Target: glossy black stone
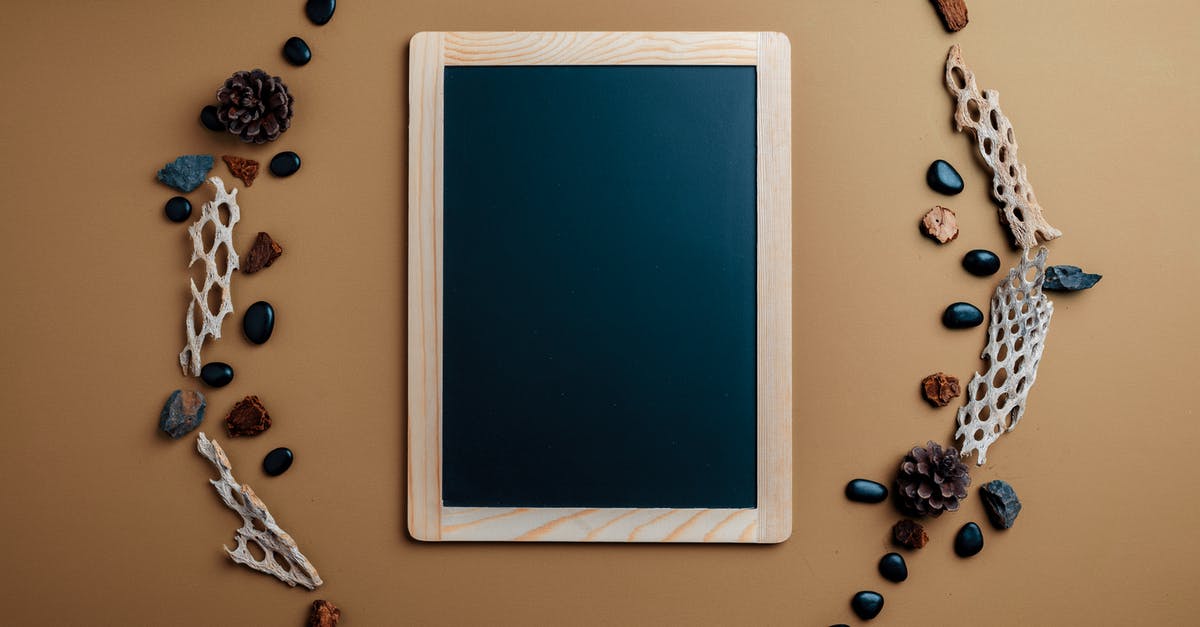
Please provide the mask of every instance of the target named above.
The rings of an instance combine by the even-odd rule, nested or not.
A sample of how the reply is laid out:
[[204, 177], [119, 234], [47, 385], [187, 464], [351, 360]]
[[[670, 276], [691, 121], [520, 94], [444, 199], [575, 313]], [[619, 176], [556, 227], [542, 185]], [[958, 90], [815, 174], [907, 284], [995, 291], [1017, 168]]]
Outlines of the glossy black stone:
[[870, 620], [876, 617], [882, 611], [884, 603], [884, 599], [882, 595], [873, 591], [860, 591], [853, 596], [851, 603], [851, 607], [857, 616], [863, 620]]
[[976, 307], [968, 303], [962, 302], [956, 302], [947, 307], [942, 316], [942, 321], [945, 326], [952, 329], [961, 329], [974, 327], [980, 325], [984, 319], [983, 313]]
[[957, 171], [947, 162], [943, 160], [936, 160], [929, 167], [927, 174], [927, 182], [931, 188], [940, 193], [948, 195], [955, 195], [963, 191], [964, 185], [963, 180]]
[[301, 160], [298, 154], [292, 151], [285, 151], [279, 153], [272, 158], [269, 165], [269, 169], [275, 176], [282, 177], [290, 176], [299, 170], [301, 166]]
[[954, 549], [957, 555], [961, 557], [969, 557], [975, 555], [981, 551], [984, 545], [983, 535], [980, 527], [974, 522], [969, 522], [960, 529], [955, 538], [954, 545]]
[[962, 260], [962, 266], [968, 272], [976, 276], [989, 276], [996, 273], [1000, 268], [1001, 262], [999, 257], [994, 253], [990, 251], [982, 249], [974, 249], [965, 254]]
[[188, 199], [182, 196], [176, 196], [169, 199], [164, 206], [164, 211], [167, 218], [174, 222], [182, 222], [188, 219], [192, 211], [192, 207]]
[[305, 11], [306, 15], [311, 22], [319, 26], [328, 23], [334, 14], [336, 6], [336, 0], [307, 0], [305, 7]]
[[279, 447], [271, 451], [264, 457], [262, 465], [264, 473], [270, 476], [276, 476], [280, 475], [288, 470], [294, 461], [294, 456], [291, 450], [285, 447]]
[[259, 301], [248, 307], [243, 318], [243, 329], [247, 339], [256, 344], [263, 344], [271, 337], [275, 320], [275, 312], [272, 306], [267, 301]]
[[312, 53], [308, 44], [300, 37], [293, 36], [286, 41], [282, 49], [283, 55], [288, 62], [296, 66], [302, 66], [308, 63], [312, 57]]
[[211, 362], [204, 365], [201, 370], [200, 377], [206, 384], [212, 387], [223, 387], [233, 381], [234, 377], [234, 370], [229, 364], [222, 362]]
[[846, 497], [853, 501], [868, 503], [878, 503], [884, 501], [888, 495], [888, 489], [882, 484], [861, 478], [852, 480], [846, 485], [845, 492]]
[[199, 118], [203, 126], [212, 131], [223, 131], [227, 130], [225, 126], [221, 122], [218, 117], [218, 107], [214, 105], [209, 105], [202, 108]]
[[881, 559], [878, 566], [880, 574], [886, 579], [893, 582], [902, 582], [906, 580], [908, 576], [908, 570], [904, 559], [900, 554], [894, 552], [884, 555]]

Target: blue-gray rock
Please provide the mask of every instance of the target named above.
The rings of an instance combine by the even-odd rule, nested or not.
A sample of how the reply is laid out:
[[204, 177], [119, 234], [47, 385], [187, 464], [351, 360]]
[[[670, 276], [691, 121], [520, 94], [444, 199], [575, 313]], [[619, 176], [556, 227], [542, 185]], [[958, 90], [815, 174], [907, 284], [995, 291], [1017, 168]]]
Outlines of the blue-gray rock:
[[243, 317], [243, 329], [247, 339], [256, 344], [264, 344], [272, 335], [275, 318], [275, 312], [272, 306], [267, 301], [258, 301], [249, 307]]
[[872, 481], [859, 478], [851, 481], [845, 486], [845, 493], [846, 497], [853, 501], [868, 503], [878, 503], [884, 501], [888, 495], [888, 489], [882, 484]]
[[329, 22], [335, 12], [336, 4], [336, 0], [307, 0], [305, 7], [305, 13], [309, 20], [316, 25], [320, 26]]
[[269, 169], [275, 176], [282, 177], [290, 176], [299, 170], [301, 166], [301, 160], [298, 154], [292, 151], [285, 151], [277, 154], [272, 158], [269, 164]]
[[184, 192], [191, 192], [203, 183], [208, 173], [212, 169], [214, 161], [212, 155], [184, 155], [177, 158], [172, 162], [167, 164], [157, 172], [157, 178], [160, 182]]
[[957, 171], [947, 162], [943, 160], [936, 160], [929, 167], [927, 174], [927, 183], [931, 188], [940, 193], [948, 195], [955, 195], [963, 191], [964, 185], [963, 180]]
[[1101, 280], [1102, 275], [1085, 273], [1078, 267], [1070, 265], [1048, 266], [1045, 271], [1045, 279], [1042, 289], [1054, 291], [1075, 291], [1089, 289]]
[[282, 49], [283, 55], [288, 62], [296, 66], [302, 66], [308, 63], [312, 57], [311, 49], [305, 40], [296, 36], [292, 36], [286, 41]]
[[272, 450], [265, 456], [262, 464], [263, 470], [268, 476], [276, 476], [280, 475], [289, 469], [294, 460], [294, 456], [291, 450], [285, 447], [280, 447]]
[[880, 561], [878, 567], [880, 574], [886, 579], [893, 582], [902, 582], [906, 580], [908, 576], [908, 571], [905, 561], [901, 555], [895, 552], [891, 552], [883, 556]]
[[984, 541], [982, 532], [979, 526], [974, 522], [969, 522], [960, 529], [955, 538], [954, 545], [954, 549], [957, 555], [961, 557], [969, 557], [978, 554], [982, 549], [984, 545]]
[[976, 307], [968, 303], [962, 302], [956, 302], [947, 307], [942, 316], [942, 321], [945, 326], [952, 329], [961, 329], [974, 327], [980, 325], [984, 319], [983, 313]]
[[208, 105], [203, 107], [200, 116], [200, 120], [203, 126], [212, 131], [227, 131], [226, 127], [220, 120], [218, 116], [218, 107], [214, 105]]
[[992, 524], [998, 529], [1006, 529], [1011, 528], [1022, 507], [1021, 503], [1011, 485], [1001, 480], [993, 480], [983, 485], [980, 490], [986, 512]]
[[996, 273], [1000, 269], [1001, 261], [999, 257], [994, 253], [990, 251], [982, 249], [974, 249], [965, 254], [962, 260], [962, 265], [965, 270], [976, 276], [989, 276]]
[[192, 211], [192, 207], [188, 199], [182, 196], [174, 196], [167, 201], [164, 206], [164, 212], [167, 218], [174, 222], [182, 222], [188, 219]]
[[854, 595], [851, 601], [851, 608], [860, 619], [865, 620], [870, 620], [879, 615], [883, 608], [884, 603], [884, 599], [882, 595], [873, 591], [860, 591]]
[[206, 402], [202, 394], [198, 391], [186, 390], [176, 390], [171, 395], [161, 411], [159, 424], [159, 428], [173, 439], [177, 439], [190, 432], [200, 425], [204, 417]]
[[216, 388], [223, 387], [233, 381], [234, 377], [234, 370], [229, 364], [222, 362], [211, 362], [204, 365], [201, 369], [200, 378], [208, 385]]

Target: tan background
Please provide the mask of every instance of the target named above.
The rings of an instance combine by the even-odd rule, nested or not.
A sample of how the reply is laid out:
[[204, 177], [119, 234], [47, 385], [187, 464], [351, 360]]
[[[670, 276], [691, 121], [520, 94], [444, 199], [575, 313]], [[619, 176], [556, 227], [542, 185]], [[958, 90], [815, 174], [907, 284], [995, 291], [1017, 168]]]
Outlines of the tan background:
[[[3, 421], [0, 605], [3, 624], [298, 625], [312, 599], [329, 598], [345, 608], [344, 625], [629, 624], [819, 625], [853, 620], [847, 600], [859, 588], [883, 591], [888, 603], [877, 624], [1189, 624], [1200, 610], [1200, 513], [1192, 461], [1200, 429], [1192, 399], [1197, 342], [1197, 203], [1200, 6], [1193, 2], [971, 2], [971, 25], [957, 35], [946, 34], [928, 2], [675, 1], [346, 2], [325, 28], [307, 23], [298, 0], [266, 2], [8, 2], [0, 26], [0, 189], [4, 307], [0, 316], [0, 417]], [[794, 51], [795, 315], [795, 531], [790, 542], [775, 546], [419, 545], [403, 535], [406, 41], [418, 30], [778, 30], [790, 35]], [[874, 571], [896, 513], [889, 507], [850, 504], [840, 494], [845, 481], [858, 475], [889, 480], [904, 449], [929, 438], [949, 440], [955, 409], [930, 410], [916, 395], [926, 373], [942, 369], [966, 379], [977, 366], [984, 333], [944, 331], [937, 316], [954, 299], [985, 305], [995, 281], [969, 277], [957, 263], [973, 246], [1002, 250], [1003, 237], [968, 139], [950, 130], [951, 103], [940, 83], [945, 51], [959, 41], [983, 88], [998, 88], [1046, 214], [1067, 235], [1051, 245], [1051, 260], [1102, 272], [1105, 280], [1092, 292], [1058, 297], [1045, 357], [1022, 426], [996, 444], [974, 484], [1001, 477], [1014, 483], [1026, 507], [1014, 529], [999, 534], [985, 524], [986, 549], [970, 561], [953, 557], [952, 532], [983, 513], [975, 491], [960, 512], [930, 524], [931, 545], [909, 558], [910, 581], [891, 585]], [[262, 159], [287, 148], [300, 152], [305, 168], [290, 180], [265, 177], [242, 193], [237, 245], [243, 253], [257, 230], [268, 230], [287, 247], [282, 260], [260, 275], [235, 277], [236, 314], [204, 356], [236, 366], [235, 384], [210, 392], [207, 432], [226, 442], [218, 422], [237, 397], [258, 393], [277, 421], [264, 437], [227, 442], [238, 478], [253, 485], [328, 581], [317, 594], [294, 589], [227, 561], [221, 550], [239, 523], [205, 484], [211, 471], [188, 440], [168, 441], [155, 432], [156, 416], [169, 391], [188, 384], [175, 366], [187, 298], [185, 229], [160, 214], [172, 191], [154, 181], [154, 170], [180, 153], [232, 153]], [[226, 74], [259, 65], [284, 76], [298, 98], [295, 127], [272, 146], [248, 148], [201, 129], [195, 118]], [[915, 231], [921, 212], [937, 201], [958, 210], [963, 235], [940, 249]], [[240, 336], [240, 312], [262, 298], [280, 311], [274, 339], [254, 348]], [[968, 191], [951, 199], [935, 196], [922, 182], [926, 164], [942, 156], [960, 167]], [[280, 444], [294, 448], [298, 462], [285, 476], [268, 479], [258, 467], [263, 453]], [[316, 50], [310, 66], [292, 69], [279, 58], [279, 45], [297, 33]], [[208, 192], [189, 194], [197, 210]]]

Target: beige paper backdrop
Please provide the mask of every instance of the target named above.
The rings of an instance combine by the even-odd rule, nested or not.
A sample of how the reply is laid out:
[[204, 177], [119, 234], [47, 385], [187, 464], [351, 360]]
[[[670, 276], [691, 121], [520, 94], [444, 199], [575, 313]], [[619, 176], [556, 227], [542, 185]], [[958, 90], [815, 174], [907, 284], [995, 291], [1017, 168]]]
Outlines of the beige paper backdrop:
[[[345, 609], [345, 625], [819, 625], [854, 620], [847, 603], [857, 589], [879, 589], [888, 602], [876, 624], [1192, 624], [1200, 610], [1200, 507], [1192, 460], [1200, 434], [1195, 408], [1200, 214], [1197, 203], [1200, 6], [1193, 2], [970, 1], [971, 24], [958, 35], [945, 34], [929, 2], [675, 1], [345, 1], [330, 24], [317, 28], [304, 19], [300, 2], [9, 2], [0, 21], [0, 222], [3, 307], [0, 311], [0, 475], [5, 481], [0, 531], [0, 624], [298, 626], [313, 598], [329, 598]], [[795, 532], [778, 547], [417, 544], [404, 536], [406, 41], [418, 30], [780, 30], [794, 49], [795, 327]], [[1066, 236], [1051, 245], [1051, 262], [1077, 264], [1106, 276], [1092, 292], [1059, 297], [1039, 377], [1021, 426], [994, 446], [974, 484], [1001, 477], [1015, 485], [1026, 507], [1014, 529], [1000, 534], [985, 524], [986, 549], [970, 561], [955, 558], [950, 545], [957, 526], [984, 516], [975, 492], [960, 512], [929, 524], [931, 544], [909, 558], [910, 581], [891, 585], [874, 570], [896, 515], [890, 507], [848, 504], [840, 490], [855, 475], [889, 480], [901, 454], [915, 443], [951, 437], [954, 407], [933, 411], [916, 394], [920, 378], [939, 369], [967, 379], [979, 363], [983, 331], [949, 332], [939, 325], [940, 310], [955, 299], [985, 306], [995, 281], [970, 277], [957, 264], [975, 246], [1008, 252], [969, 139], [951, 130], [951, 103], [940, 82], [946, 49], [958, 41], [984, 88], [998, 89], [1047, 216]], [[301, 153], [305, 167], [289, 180], [264, 177], [240, 194], [239, 252], [263, 229], [287, 248], [278, 264], [258, 275], [234, 277], [235, 315], [204, 356], [236, 366], [235, 383], [210, 391], [207, 431], [226, 444], [238, 477], [255, 488], [328, 581], [317, 594], [294, 589], [229, 562], [221, 552], [240, 521], [216, 500], [192, 439], [172, 442], [156, 434], [156, 415], [171, 390], [188, 384], [176, 367], [187, 295], [185, 227], [164, 220], [160, 206], [173, 192], [153, 180], [160, 164], [184, 153], [238, 154], [264, 160], [286, 148]], [[226, 75], [259, 65], [283, 76], [297, 97], [295, 126], [274, 145], [249, 148], [201, 129], [195, 115]], [[259, 394], [276, 420], [265, 436], [229, 441], [217, 426], [233, 401]], [[917, 219], [934, 202], [957, 209], [963, 235], [941, 248], [917, 234]], [[240, 312], [262, 298], [279, 309], [275, 337], [259, 348], [240, 337]], [[924, 186], [924, 168], [939, 156], [959, 166], [968, 190], [947, 200]], [[281, 444], [295, 449], [298, 462], [281, 478], [265, 478], [258, 465], [264, 453]], [[278, 49], [291, 34], [308, 39], [316, 58], [304, 69], [285, 65]], [[207, 192], [189, 194], [197, 210]]]

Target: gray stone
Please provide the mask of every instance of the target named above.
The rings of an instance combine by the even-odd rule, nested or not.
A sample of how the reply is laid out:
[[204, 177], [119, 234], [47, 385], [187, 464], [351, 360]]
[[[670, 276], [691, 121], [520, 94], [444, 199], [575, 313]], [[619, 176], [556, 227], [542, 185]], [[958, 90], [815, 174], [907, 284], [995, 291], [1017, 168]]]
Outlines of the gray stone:
[[1006, 529], [1011, 528], [1022, 507], [1021, 503], [1011, 485], [1001, 480], [993, 480], [983, 485], [980, 490], [986, 512], [992, 524], [998, 529]]
[[202, 394], [198, 391], [186, 390], [175, 390], [164, 406], [160, 415], [159, 428], [172, 438], [177, 439], [190, 432], [200, 425], [204, 417], [206, 402]]
[[1048, 266], [1045, 271], [1045, 280], [1042, 287], [1046, 290], [1055, 291], [1075, 291], [1089, 289], [1101, 280], [1102, 275], [1083, 272], [1079, 267], [1068, 265]]
[[213, 166], [214, 162], [212, 155], [182, 155], [158, 171], [157, 178], [160, 182], [184, 192], [191, 192], [202, 184]]

